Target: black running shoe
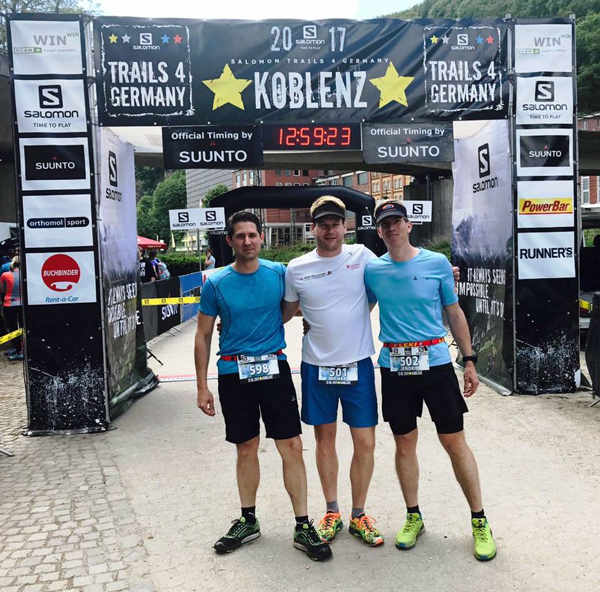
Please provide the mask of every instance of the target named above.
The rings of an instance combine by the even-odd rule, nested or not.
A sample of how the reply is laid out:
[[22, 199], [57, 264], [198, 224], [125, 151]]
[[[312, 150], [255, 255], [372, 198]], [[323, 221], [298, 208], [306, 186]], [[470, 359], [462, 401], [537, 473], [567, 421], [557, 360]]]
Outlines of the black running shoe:
[[258, 518], [254, 524], [249, 524], [243, 516], [239, 519], [234, 520], [232, 526], [226, 535], [219, 539], [214, 545], [214, 549], [221, 554], [229, 553], [239, 548], [243, 544], [252, 541], [260, 536], [260, 528]]
[[301, 530], [297, 528], [294, 532], [293, 543], [294, 547], [307, 553], [309, 558], [316, 561], [323, 561], [332, 557], [332, 553], [330, 545], [322, 540], [319, 536], [311, 520], [310, 524], [304, 523]]

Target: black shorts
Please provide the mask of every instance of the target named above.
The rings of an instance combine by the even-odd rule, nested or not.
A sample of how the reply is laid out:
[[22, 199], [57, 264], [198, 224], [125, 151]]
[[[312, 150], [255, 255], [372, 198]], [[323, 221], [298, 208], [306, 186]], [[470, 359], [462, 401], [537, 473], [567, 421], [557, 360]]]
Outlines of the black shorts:
[[265, 428], [267, 437], [278, 440], [291, 438], [301, 434], [301, 427], [296, 393], [287, 361], [279, 360], [279, 377], [270, 380], [247, 383], [240, 383], [238, 374], [225, 374], [218, 377], [219, 396], [226, 426], [226, 440], [236, 444], [248, 441], [259, 435], [261, 414]]
[[400, 376], [395, 373], [391, 373], [389, 368], [381, 368], [382, 386], [382, 406], [384, 421], [389, 422], [393, 435], [403, 435], [409, 433], [417, 427], [417, 417], [422, 417], [423, 401], [426, 403], [433, 422], [435, 423], [438, 433], [455, 433], [463, 429], [463, 415], [468, 409], [462, 393], [452, 363], [434, 366], [422, 375], [414, 376]]

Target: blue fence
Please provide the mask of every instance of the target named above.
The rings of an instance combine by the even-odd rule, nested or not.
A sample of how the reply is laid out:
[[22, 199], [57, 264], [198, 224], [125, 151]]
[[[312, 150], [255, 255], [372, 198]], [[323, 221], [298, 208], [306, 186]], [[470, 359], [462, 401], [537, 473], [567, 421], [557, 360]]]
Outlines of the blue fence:
[[[201, 291], [203, 272], [197, 272], [179, 277], [181, 296], [185, 297], [190, 296], [199, 296]], [[194, 303], [192, 304], [184, 304], [182, 307], [182, 311], [181, 322], [184, 322], [197, 315], [199, 308], [199, 303]]]

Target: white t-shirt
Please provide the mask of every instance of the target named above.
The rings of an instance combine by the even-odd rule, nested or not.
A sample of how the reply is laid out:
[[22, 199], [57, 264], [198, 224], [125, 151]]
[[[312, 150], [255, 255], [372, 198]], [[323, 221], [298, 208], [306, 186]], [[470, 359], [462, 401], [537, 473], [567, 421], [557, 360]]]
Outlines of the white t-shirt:
[[303, 340], [303, 362], [315, 365], [339, 365], [358, 361], [371, 356], [375, 353], [371, 329], [369, 305], [364, 283], [364, 273], [367, 263], [376, 258], [375, 254], [363, 245], [343, 245], [341, 254], [334, 257], [322, 257], [318, 255], [316, 249], [291, 261], [287, 266], [284, 299], [289, 302], [299, 302], [303, 314], [311, 329]]

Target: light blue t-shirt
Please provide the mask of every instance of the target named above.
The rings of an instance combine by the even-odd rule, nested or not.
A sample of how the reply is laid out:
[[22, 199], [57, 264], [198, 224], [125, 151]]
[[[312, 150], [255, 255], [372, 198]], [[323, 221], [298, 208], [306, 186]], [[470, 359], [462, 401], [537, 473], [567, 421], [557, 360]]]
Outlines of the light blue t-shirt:
[[[451, 265], [445, 256], [422, 248], [418, 255], [409, 261], [401, 262], [394, 261], [388, 253], [368, 264], [365, 271], [365, 284], [370, 302], [378, 302], [380, 314], [380, 341], [390, 343], [421, 341], [444, 337], [447, 333], [442, 320], [442, 307], [454, 304], [459, 300], [454, 291], [455, 284]], [[448, 346], [443, 342], [429, 347], [429, 366], [437, 366], [451, 362]], [[380, 366], [390, 368], [389, 350], [382, 347], [379, 357]]]
[[[281, 263], [259, 259], [260, 266], [256, 272], [249, 274], [238, 273], [230, 265], [209, 276], [203, 286], [199, 311], [207, 316], [220, 317], [223, 325], [219, 340], [219, 356], [246, 355], [256, 356], [276, 352], [286, 347], [281, 308], [281, 303], [285, 289], [285, 266]], [[220, 359], [217, 364], [219, 374], [238, 373], [237, 361], [224, 361]], [[279, 359], [286, 359], [285, 355], [280, 355]]]

